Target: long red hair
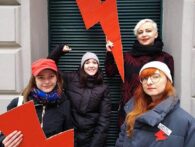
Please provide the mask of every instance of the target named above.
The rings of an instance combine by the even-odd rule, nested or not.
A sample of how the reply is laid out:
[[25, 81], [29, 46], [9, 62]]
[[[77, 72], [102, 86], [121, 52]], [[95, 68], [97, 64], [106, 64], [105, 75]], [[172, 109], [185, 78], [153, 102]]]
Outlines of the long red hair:
[[[136, 90], [134, 94], [135, 101], [134, 102], [134, 107], [132, 111], [127, 114], [126, 118], [125, 122], [126, 120], [127, 132], [128, 136], [131, 136], [133, 132], [134, 124], [137, 117], [138, 117], [147, 111], [152, 109], [153, 108], [169, 96], [175, 96], [175, 90], [170, 80], [167, 80], [166, 86], [164, 91], [161, 97], [158, 99], [154, 101], [153, 102], [151, 96], [147, 95], [144, 91], [141, 82], [139, 85]], [[150, 76], [155, 73], [156, 69], [157, 70], [159, 69], [153, 68], [148, 68], [144, 70], [143, 70], [140, 76], [138, 77], [143, 78]], [[164, 73], [159, 70], [159, 72], [164, 74]]]

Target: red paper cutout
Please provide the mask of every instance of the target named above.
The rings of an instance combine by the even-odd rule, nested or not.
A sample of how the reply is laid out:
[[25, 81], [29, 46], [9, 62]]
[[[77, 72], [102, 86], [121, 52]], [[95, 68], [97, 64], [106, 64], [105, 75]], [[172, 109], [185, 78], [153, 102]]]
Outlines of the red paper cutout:
[[161, 130], [160, 130], [156, 133], [155, 134], [157, 142], [158, 141], [162, 140], [166, 140], [167, 139], [167, 135]]
[[74, 130], [72, 129], [63, 132], [55, 135], [49, 138], [46, 138], [44, 133], [40, 126], [40, 124], [35, 110], [34, 105], [32, 101], [26, 103], [25, 104], [15, 108], [1, 115], [0, 116], [0, 130], [6, 135], [7, 135], [15, 130], [19, 130], [22, 131], [23, 136], [23, 140], [20, 146], [21, 147], [74, 147]]
[[101, 2], [101, 0], [76, 0], [78, 6], [80, 10], [86, 28], [88, 29], [93, 26], [97, 23], [100, 22], [101, 28], [102, 26], [103, 31], [107, 38], [107, 40], [109, 40], [114, 43], [114, 47], [112, 49], [113, 55], [120, 75], [123, 81], [124, 81], [124, 67], [122, 43], [121, 39], [120, 28], [119, 24], [118, 17], [117, 7], [116, 0], [106, 0], [105, 2]]

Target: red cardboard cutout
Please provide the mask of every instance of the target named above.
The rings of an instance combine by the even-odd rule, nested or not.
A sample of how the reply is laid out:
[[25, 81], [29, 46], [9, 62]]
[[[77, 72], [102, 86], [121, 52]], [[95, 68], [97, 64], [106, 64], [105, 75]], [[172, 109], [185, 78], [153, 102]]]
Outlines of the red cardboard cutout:
[[76, 0], [82, 16], [86, 28], [88, 29], [93, 26], [97, 23], [99, 22], [102, 28], [105, 35], [106, 35], [107, 39], [108, 40], [112, 41], [114, 43], [114, 47], [112, 48], [112, 52], [120, 75], [123, 81], [124, 81], [124, 67], [123, 54], [122, 43], [121, 39], [120, 28], [118, 18], [118, 14], [117, 9], [116, 0], [106, 0], [105, 2], [101, 2], [101, 0]]
[[32, 101], [31, 101], [27, 103], [26, 103], [7, 112], [1, 115], [0, 116], [0, 130], [6, 135], [7, 135], [15, 130], [19, 130], [22, 131], [23, 136], [23, 140], [20, 146], [21, 147], [74, 147], [74, 130], [72, 129], [55, 135], [49, 138], [46, 138], [46, 137], [40, 126], [40, 124], [35, 110], [34, 105]]

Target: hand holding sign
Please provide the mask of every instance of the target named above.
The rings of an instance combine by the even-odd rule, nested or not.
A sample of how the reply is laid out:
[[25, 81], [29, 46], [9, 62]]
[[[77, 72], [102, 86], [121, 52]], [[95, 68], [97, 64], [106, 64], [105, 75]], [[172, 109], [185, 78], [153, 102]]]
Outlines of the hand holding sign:
[[10, 134], [14, 130], [19, 130], [21, 131], [23, 135], [23, 139], [19, 147], [65, 147], [63, 146], [70, 147], [74, 147], [74, 133], [73, 129], [60, 133], [49, 138], [46, 138], [44, 133], [40, 126], [40, 124], [35, 111], [34, 105], [32, 101], [26, 103], [21, 106], [7, 112], [1, 115], [0, 116], [0, 130], [4, 132], [5, 136], [6, 135]]

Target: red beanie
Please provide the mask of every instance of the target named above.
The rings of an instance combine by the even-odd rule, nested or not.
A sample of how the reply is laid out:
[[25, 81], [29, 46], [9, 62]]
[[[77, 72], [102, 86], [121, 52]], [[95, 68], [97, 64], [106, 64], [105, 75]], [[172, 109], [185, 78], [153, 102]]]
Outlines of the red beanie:
[[33, 76], [37, 76], [41, 71], [45, 69], [49, 69], [53, 70], [57, 72], [58, 71], [57, 67], [55, 63], [56, 62], [50, 59], [40, 59], [32, 63], [32, 74]]

